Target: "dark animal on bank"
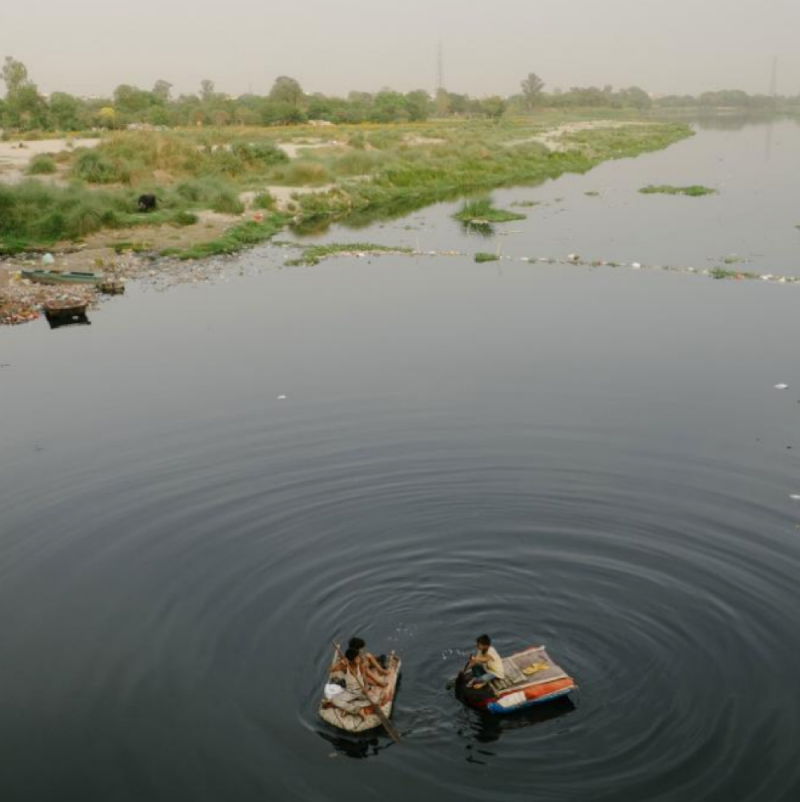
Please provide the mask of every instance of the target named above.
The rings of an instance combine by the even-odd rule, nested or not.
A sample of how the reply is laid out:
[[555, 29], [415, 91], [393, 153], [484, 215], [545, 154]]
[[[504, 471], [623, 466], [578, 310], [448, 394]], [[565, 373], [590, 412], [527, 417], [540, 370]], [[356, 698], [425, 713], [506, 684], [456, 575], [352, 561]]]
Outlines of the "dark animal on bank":
[[138, 208], [140, 212], [146, 212], [155, 211], [157, 207], [157, 199], [155, 195], [151, 194], [143, 194], [138, 199]]

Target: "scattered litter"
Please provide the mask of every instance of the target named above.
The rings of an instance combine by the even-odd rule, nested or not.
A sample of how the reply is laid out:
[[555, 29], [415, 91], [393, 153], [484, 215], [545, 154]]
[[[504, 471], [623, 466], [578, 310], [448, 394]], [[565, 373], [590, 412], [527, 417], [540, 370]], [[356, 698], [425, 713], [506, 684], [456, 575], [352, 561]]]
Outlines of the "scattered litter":
[[282, 401], [288, 400], [288, 396], [284, 395], [279, 395], [277, 400]]
[[54, 264], [55, 260], [54, 256], [50, 253], [45, 253], [42, 257], [41, 261], [42, 265], [50, 266]]
[[795, 494], [790, 496], [791, 500], [800, 502], [800, 494]]
[[642, 268], [642, 264], [637, 262], [635, 262], [631, 264], [631, 268], [635, 270], [638, 270]]
[[780, 390], [788, 390], [790, 385], [786, 384], [777, 384], [776, 386], [775, 384], [775, 389]]
[[567, 259], [569, 262], [576, 263], [580, 261], [580, 256], [577, 254], [572, 253], [568, 255]]

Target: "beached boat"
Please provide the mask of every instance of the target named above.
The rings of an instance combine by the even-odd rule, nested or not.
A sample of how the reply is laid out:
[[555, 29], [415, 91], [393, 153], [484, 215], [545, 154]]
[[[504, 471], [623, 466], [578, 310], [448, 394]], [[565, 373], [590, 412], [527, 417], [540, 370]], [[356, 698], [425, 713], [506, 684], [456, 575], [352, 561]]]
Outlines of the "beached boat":
[[[368, 689], [369, 698], [365, 698], [363, 691], [353, 691], [342, 688], [334, 690], [339, 687], [336, 683], [344, 681], [345, 675], [340, 672], [330, 674], [327, 680], [326, 689], [318, 711], [321, 718], [327, 723], [340, 730], [353, 734], [370, 732], [382, 728], [382, 723], [375, 711], [375, 706], [379, 703], [382, 712], [387, 719], [391, 717], [397, 690], [402, 660], [392, 652], [385, 665], [389, 672], [387, 679], [387, 687]], [[335, 653], [331, 667], [339, 661], [338, 653]]]
[[38, 283], [47, 284], [75, 283], [92, 284], [97, 284], [104, 281], [104, 276], [93, 272], [69, 271], [43, 270], [27, 270], [23, 269], [21, 272], [22, 278]]
[[494, 714], [506, 714], [566, 696], [578, 688], [575, 681], [548, 656], [545, 646], [531, 648], [503, 659], [505, 679], [493, 681], [480, 689], [469, 687], [467, 683], [474, 678], [470, 669], [460, 675], [456, 687], [456, 693], [463, 703], [470, 707]]
[[44, 303], [43, 308], [46, 319], [52, 328], [58, 328], [62, 326], [78, 324], [88, 325], [90, 322], [87, 317], [86, 312], [88, 304], [86, 302], [70, 301], [56, 301]]

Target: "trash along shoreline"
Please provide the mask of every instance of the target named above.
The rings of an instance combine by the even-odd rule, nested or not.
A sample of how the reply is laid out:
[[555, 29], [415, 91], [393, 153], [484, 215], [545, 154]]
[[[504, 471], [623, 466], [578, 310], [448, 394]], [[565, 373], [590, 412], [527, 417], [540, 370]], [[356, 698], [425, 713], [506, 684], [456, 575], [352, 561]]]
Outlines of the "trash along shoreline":
[[[105, 297], [121, 294], [127, 282], [153, 286], [162, 291], [174, 286], [210, 282], [231, 276], [231, 265], [241, 254], [208, 257], [203, 259], [184, 260], [130, 251], [122, 254], [96, 274], [96, 281], [89, 283], [66, 283], [66, 278], [55, 283], [40, 283], [25, 275], [51, 273], [64, 276], [93, 274], [71, 274], [58, 265], [58, 255], [23, 254], [0, 263], [0, 325], [18, 325], [36, 320], [45, 314], [48, 306], [83, 306], [90, 310], [98, 309]], [[316, 265], [322, 261], [335, 258], [378, 258], [394, 255], [417, 259], [472, 257], [470, 253], [457, 250], [422, 250], [365, 243], [344, 243], [310, 247], [301, 242], [270, 242], [259, 247], [283, 254], [281, 259], [265, 263], [268, 268], [284, 268]], [[559, 257], [516, 257], [498, 253], [493, 261], [526, 263], [532, 266], [555, 266], [668, 272], [709, 278], [715, 280], [754, 281], [793, 285], [800, 284], [800, 277], [726, 269], [718, 266], [706, 268], [649, 264], [584, 258], [576, 254]], [[245, 276], [245, 269], [240, 266], [236, 272]], [[292, 253], [301, 250], [299, 259]]]

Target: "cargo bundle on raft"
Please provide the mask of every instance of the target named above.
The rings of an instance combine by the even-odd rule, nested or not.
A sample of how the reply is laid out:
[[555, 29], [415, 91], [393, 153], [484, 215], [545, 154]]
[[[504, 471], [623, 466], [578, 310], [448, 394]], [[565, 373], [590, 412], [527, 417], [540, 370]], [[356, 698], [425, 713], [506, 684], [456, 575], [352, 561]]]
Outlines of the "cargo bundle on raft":
[[472, 708], [499, 715], [507, 714], [567, 696], [578, 688], [576, 682], [548, 656], [545, 646], [531, 648], [503, 659], [505, 678], [501, 680], [494, 680], [480, 688], [471, 687], [470, 683], [474, 678], [471, 669], [462, 673], [457, 680], [456, 693], [463, 703]]

